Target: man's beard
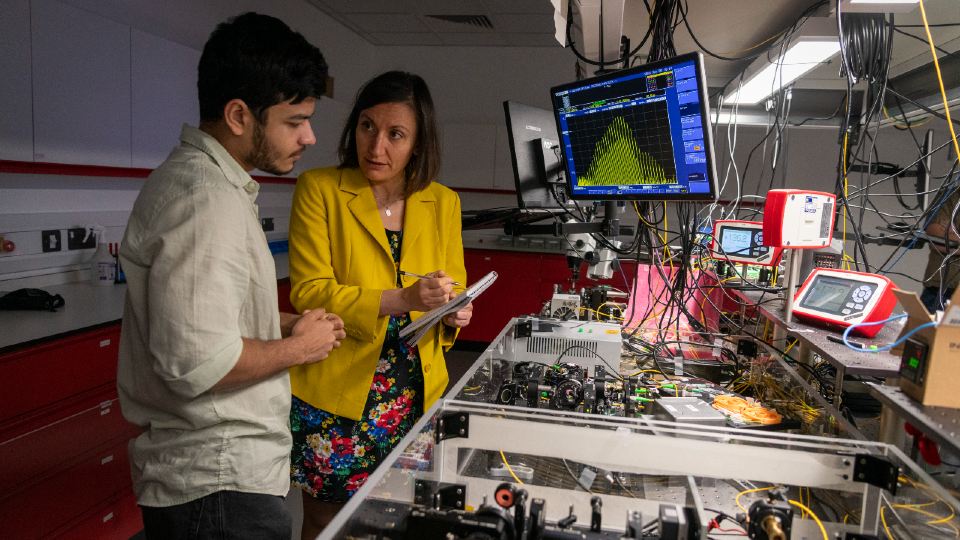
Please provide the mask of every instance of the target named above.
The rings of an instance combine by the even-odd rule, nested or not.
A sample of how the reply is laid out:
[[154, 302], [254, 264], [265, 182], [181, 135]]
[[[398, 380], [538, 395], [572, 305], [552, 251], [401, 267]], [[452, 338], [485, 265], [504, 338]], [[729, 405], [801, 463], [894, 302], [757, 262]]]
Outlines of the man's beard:
[[246, 162], [252, 165], [257, 169], [275, 175], [283, 175], [289, 173], [293, 168], [292, 166], [286, 169], [280, 169], [278, 163], [280, 159], [279, 153], [267, 139], [265, 136], [263, 126], [258, 120], [254, 125], [253, 140], [253, 148]]

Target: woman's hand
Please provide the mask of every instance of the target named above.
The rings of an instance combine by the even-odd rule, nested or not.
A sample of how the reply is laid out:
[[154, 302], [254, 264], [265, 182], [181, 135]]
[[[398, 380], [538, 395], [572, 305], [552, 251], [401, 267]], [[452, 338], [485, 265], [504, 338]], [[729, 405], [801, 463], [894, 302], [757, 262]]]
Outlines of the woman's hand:
[[449, 300], [453, 291], [453, 279], [441, 270], [429, 274], [429, 279], [419, 279], [412, 285], [402, 290], [402, 297], [409, 307], [408, 311], [419, 311], [424, 312], [443, 305]]
[[465, 306], [465, 307], [458, 311], [447, 315], [443, 317], [442, 322], [449, 327], [458, 328], [462, 328], [468, 325], [472, 317], [473, 309], [472, 301]]

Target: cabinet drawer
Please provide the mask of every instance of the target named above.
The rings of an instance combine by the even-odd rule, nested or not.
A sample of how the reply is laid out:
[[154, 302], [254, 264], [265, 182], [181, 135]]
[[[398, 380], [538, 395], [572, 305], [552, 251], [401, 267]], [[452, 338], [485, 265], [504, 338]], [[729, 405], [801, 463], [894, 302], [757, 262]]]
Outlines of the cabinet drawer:
[[94, 538], [100, 540], [127, 540], [143, 529], [142, 517], [135, 498], [132, 493], [122, 496], [95, 510], [90, 512], [75, 523], [69, 524], [50, 536], [59, 540], [86, 540]]
[[120, 328], [118, 324], [0, 355], [0, 422], [46, 406], [114, 381], [116, 377]]
[[0, 500], [0, 520], [5, 530], [22, 531], [27, 533], [24, 537], [48, 537], [66, 524], [101, 505], [106, 501], [128, 493], [131, 489], [126, 441], [122, 441], [99, 451], [93, 452], [69, 469], [31, 484], [27, 489], [13, 496]]
[[118, 401], [114, 392], [82, 402], [83, 409], [64, 409], [63, 416], [42, 427], [13, 437], [0, 443], [0, 493], [5, 495], [18, 491], [36, 479], [65, 466], [98, 447], [127, 435], [125, 441], [134, 435], [136, 429], [124, 420], [121, 414]]

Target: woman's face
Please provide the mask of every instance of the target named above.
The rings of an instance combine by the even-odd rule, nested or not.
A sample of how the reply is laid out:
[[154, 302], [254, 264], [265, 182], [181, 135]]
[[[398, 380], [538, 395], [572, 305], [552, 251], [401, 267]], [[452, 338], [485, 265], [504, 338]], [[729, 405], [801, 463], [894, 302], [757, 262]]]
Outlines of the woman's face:
[[412, 107], [406, 103], [382, 103], [361, 111], [356, 128], [356, 142], [359, 166], [365, 177], [372, 183], [384, 183], [403, 182], [405, 169], [410, 160], [416, 143], [417, 125], [415, 113]]

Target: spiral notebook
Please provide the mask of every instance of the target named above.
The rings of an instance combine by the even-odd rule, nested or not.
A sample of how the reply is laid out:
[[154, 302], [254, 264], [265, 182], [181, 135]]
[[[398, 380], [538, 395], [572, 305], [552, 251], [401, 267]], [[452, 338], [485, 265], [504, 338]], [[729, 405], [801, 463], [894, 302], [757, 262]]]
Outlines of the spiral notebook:
[[474, 283], [464, 291], [445, 304], [427, 312], [400, 331], [399, 337], [409, 344], [415, 344], [420, 341], [430, 328], [445, 316], [461, 309], [483, 293], [498, 277], [497, 272], [491, 271], [482, 278]]

